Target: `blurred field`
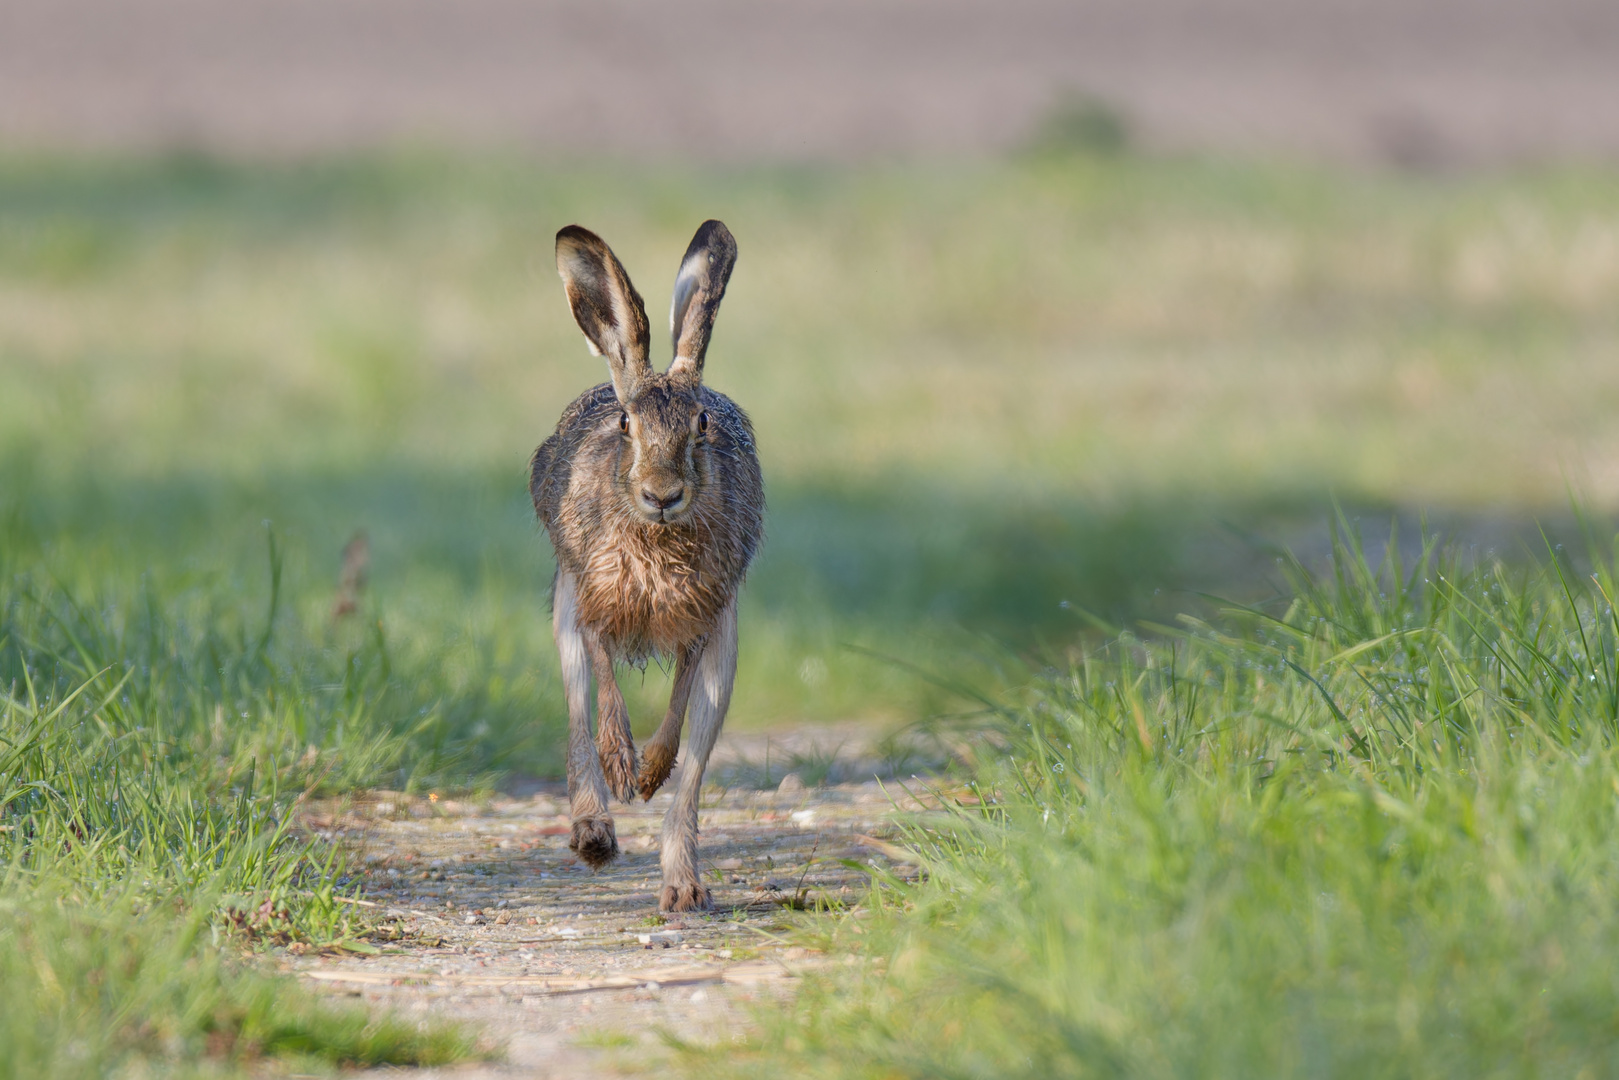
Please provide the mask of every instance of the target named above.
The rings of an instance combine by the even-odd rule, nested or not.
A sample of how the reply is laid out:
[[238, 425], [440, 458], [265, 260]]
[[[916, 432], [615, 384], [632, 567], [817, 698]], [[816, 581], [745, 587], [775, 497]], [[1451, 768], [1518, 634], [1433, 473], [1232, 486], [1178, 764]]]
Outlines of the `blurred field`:
[[1115, 0], [614, 0], [231, 0], [0, 0], [0, 141], [10, 145], [139, 148], [190, 147], [256, 155], [317, 152], [427, 139], [432, 145], [492, 145], [641, 160], [814, 161], [1000, 154], [1025, 142], [1051, 108], [1074, 94], [1101, 99], [1120, 112], [1140, 144], [1161, 150], [1287, 155], [1424, 169], [1619, 156], [1619, 10], [1608, 0]]
[[[1571, 484], [1601, 510], [1619, 496], [1619, 183], [1599, 169], [1446, 180], [1341, 175], [1315, 170], [1055, 152], [979, 167], [697, 171], [559, 167], [519, 158], [362, 157], [271, 168], [198, 159], [8, 159], [0, 167], [0, 447], [11, 570], [37, 564], [84, 596], [199, 590], [259, 612], [268, 600], [267, 522], [285, 554], [283, 621], [319, 646], [345, 540], [364, 528], [375, 552], [367, 611], [399, 655], [442, 669], [442, 696], [483, 695], [472, 722], [497, 731], [487, 761], [543, 772], [559, 710], [543, 595], [551, 568], [524, 493], [524, 462], [569, 399], [604, 376], [570, 320], [550, 263], [553, 230], [579, 220], [608, 237], [659, 314], [684, 240], [705, 215], [727, 219], [743, 252], [718, 328], [709, 381], [749, 408], [759, 429], [770, 503], [768, 544], [747, 589], [737, 725], [837, 718], [914, 719], [926, 693], [909, 674], [844, 648], [847, 644], [923, 662], [992, 641], [1059, 646], [1086, 626], [1080, 609], [1113, 621], [1172, 612], [1196, 602], [1175, 588], [1263, 589], [1264, 558], [1232, 531], [1303, 540], [1331, 495], [1379, 520], [1402, 508], [1503, 544], [1536, 515], [1560, 515]], [[636, 719], [644, 725], [664, 680], [652, 669]]]

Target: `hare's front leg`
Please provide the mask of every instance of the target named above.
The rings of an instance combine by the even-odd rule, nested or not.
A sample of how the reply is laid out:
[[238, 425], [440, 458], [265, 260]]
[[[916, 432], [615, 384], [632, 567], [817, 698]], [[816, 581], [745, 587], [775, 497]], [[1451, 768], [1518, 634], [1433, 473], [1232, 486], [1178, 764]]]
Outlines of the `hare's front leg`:
[[614, 795], [625, 802], [632, 802], [637, 784], [636, 756], [629, 716], [621, 691], [617, 684], [611, 656], [596, 634], [586, 634], [586, 644], [597, 686], [596, 744], [607, 784]]
[[646, 745], [638, 783], [642, 797], [648, 801], [667, 779], [675, 765], [680, 737], [698, 661], [703, 649], [704, 638], [685, 647], [677, 659], [675, 674], [668, 710], [652, 740]]
[[553, 630], [558, 649], [569, 714], [569, 731], [567, 773], [572, 831], [569, 847], [586, 863], [596, 869], [613, 860], [619, 853], [612, 818], [608, 809], [609, 795], [599, 756], [590, 734], [590, 693], [591, 667], [584, 633], [577, 620], [577, 593], [574, 579], [565, 571], [559, 569], [553, 600]]
[[697, 875], [698, 810], [704, 771], [724, 721], [734, 683], [737, 659], [737, 625], [734, 599], [725, 607], [697, 662], [690, 706], [691, 729], [687, 760], [675, 799], [663, 823], [661, 850], [663, 882], [659, 903], [660, 911], [683, 911], [712, 908], [712, 897]]

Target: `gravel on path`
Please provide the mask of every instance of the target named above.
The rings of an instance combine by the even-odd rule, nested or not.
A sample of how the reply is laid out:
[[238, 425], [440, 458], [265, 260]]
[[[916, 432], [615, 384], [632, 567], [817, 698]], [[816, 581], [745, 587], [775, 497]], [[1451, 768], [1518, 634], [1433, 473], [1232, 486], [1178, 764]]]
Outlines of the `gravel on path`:
[[866, 864], [906, 875], [901, 852], [883, 839], [895, 811], [919, 806], [898, 787], [871, 782], [808, 789], [794, 776], [772, 791], [710, 789], [701, 812], [701, 858], [718, 906], [712, 914], [658, 915], [658, 835], [673, 785], [648, 802], [614, 809], [622, 856], [602, 872], [591, 872], [568, 851], [567, 804], [559, 784], [545, 787], [528, 798], [499, 797], [482, 804], [380, 793], [309, 809], [305, 825], [352, 848], [364, 870], [367, 909], [398, 927], [403, 939], [375, 956], [288, 955], [284, 963], [319, 993], [361, 998], [374, 1008], [469, 1022], [502, 1057], [497, 1062], [415, 1075], [523, 1078], [637, 1075], [669, 1055], [662, 1031], [710, 1044], [741, 1036], [754, 1005], [791, 992], [797, 977], [835, 962], [785, 940], [794, 911], [805, 904], [857, 902], [869, 886]]

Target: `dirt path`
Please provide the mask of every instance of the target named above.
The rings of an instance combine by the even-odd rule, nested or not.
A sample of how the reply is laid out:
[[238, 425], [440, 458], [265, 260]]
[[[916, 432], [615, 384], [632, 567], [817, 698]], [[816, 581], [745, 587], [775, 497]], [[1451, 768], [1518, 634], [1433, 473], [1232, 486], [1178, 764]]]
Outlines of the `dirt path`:
[[744, 1029], [753, 1001], [791, 992], [797, 976], [831, 962], [780, 939], [795, 901], [857, 899], [869, 880], [841, 859], [892, 867], [895, 851], [881, 839], [896, 806], [877, 781], [806, 789], [793, 778], [776, 790], [714, 789], [701, 811], [702, 857], [719, 908], [709, 916], [657, 916], [658, 834], [674, 782], [649, 803], [615, 810], [623, 856], [607, 870], [592, 874], [567, 851], [566, 800], [559, 785], [525, 798], [498, 798], [484, 805], [384, 796], [311, 814], [308, 823], [363, 850], [369, 902], [406, 932], [406, 942], [373, 957], [289, 956], [288, 965], [320, 991], [415, 1015], [428, 1014], [471, 1022], [506, 1055], [503, 1062], [444, 1071], [458, 1077], [558, 1077], [637, 1075], [668, 1054], [658, 1032], [664, 1028], [701, 1041], [722, 1041]]

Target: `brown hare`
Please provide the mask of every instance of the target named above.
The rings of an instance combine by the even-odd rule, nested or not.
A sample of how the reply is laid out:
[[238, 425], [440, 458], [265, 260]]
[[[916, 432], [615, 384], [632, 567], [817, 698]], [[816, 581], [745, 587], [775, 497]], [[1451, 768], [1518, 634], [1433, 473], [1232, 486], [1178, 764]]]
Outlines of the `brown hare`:
[[[679, 266], [671, 312], [674, 358], [666, 373], [656, 373], [649, 362], [650, 333], [643, 303], [615, 255], [599, 237], [575, 225], [556, 236], [557, 265], [572, 311], [594, 354], [605, 357], [612, 382], [591, 389], [570, 404], [531, 462], [531, 495], [557, 556], [552, 617], [570, 718], [567, 773], [572, 825], [570, 848], [589, 865], [600, 868], [618, 855], [608, 791], [629, 802], [637, 791], [649, 800], [673, 769], [688, 702], [691, 715], [687, 765], [662, 830], [660, 910], [683, 911], [713, 906], [697, 872], [698, 803], [704, 769], [727, 713], [737, 662], [736, 594], [762, 538], [763, 488], [750, 420], [731, 400], [701, 384], [711, 329], [736, 258], [736, 243], [724, 224], [710, 219], [699, 228]], [[674, 659], [675, 674], [669, 707], [638, 768], [627, 711], [615, 678], [614, 663], [643, 663], [653, 655]], [[594, 746], [590, 734], [590, 685], [595, 676], [597, 717]]]

